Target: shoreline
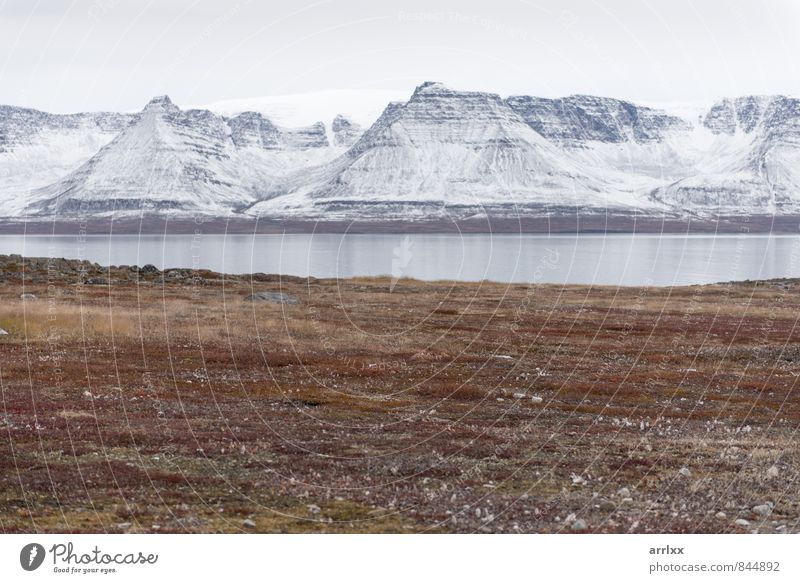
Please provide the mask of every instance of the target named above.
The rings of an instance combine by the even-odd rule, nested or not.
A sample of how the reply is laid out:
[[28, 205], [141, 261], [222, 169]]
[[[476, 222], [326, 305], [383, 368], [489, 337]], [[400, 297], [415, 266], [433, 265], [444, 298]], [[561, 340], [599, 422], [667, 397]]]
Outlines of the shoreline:
[[212, 218], [205, 217], [173, 219], [146, 215], [136, 218], [91, 218], [84, 220], [0, 220], [0, 234], [226, 234], [310, 234], [314, 233], [337, 234], [444, 234], [448, 233], [517, 234], [591, 234], [656, 233], [667, 234], [800, 233], [800, 215], [723, 216], [710, 218], [690, 218], [625, 215], [584, 214], [572, 215], [516, 217], [490, 217], [453, 220], [428, 220], [416, 221], [332, 220]]
[[[23, 270], [20, 266], [24, 263], [33, 283], [40, 283], [53, 277], [62, 283], [71, 279], [70, 285], [85, 286], [87, 277], [90, 281], [88, 285], [105, 287], [178, 283], [185, 284], [190, 281], [249, 282], [255, 284], [263, 283], [320, 284], [352, 284], [358, 282], [385, 284], [393, 280], [390, 274], [343, 277], [322, 277], [260, 272], [246, 272], [240, 273], [217, 271], [208, 268], [176, 267], [159, 268], [153, 265], [102, 264], [86, 259], [76, 259], [61, 257], [24, 256], [17, 254], [0, 254], [0, 285], [13, 274], [22, 276]], [[527, 282], [492, 280], [421, 279], [403, 276], [402, 281], [417, 285], [492, 286], [510, 288], [549, 288], [603, 290], [673, 290], [733, 286], [776, 286], [784, 290], [800, 282], [800, 277], [780, 277], [761, 279], [728, 280], [712, 282], [675, 285], [625, 285], [590, 283]]]

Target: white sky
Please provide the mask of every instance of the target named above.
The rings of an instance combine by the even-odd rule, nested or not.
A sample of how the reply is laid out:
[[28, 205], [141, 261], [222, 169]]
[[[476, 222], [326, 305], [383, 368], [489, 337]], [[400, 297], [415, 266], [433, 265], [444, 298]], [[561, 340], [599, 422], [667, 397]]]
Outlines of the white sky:
[[605, 0], [601, 1], [443, 0], [360, 1], [348, 0], [226, 0], [0, 0], [0, 103], [30, 106], [51, 111], [138, 110], [154, 95], [168, 93], [179, 106], [238, 98], [301, 93], [333, 89], [411, 90], [424, 80], [438, 80], [458, 89], [480, 89], [499, 93], [553, 96], [582, 92], [652, 102], [697, 102], [730, 95], [775, 93], [800, 94], [800, 78], [795, 61], [800, 53], [800, 2], [789, 0]]

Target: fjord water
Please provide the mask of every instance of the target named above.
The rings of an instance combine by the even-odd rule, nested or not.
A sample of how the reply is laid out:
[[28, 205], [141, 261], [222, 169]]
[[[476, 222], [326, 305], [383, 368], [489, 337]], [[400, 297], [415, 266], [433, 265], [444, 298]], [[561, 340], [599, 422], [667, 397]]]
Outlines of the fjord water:
[[89, 260], [104, 265], [141, 265], [151, 263], [160, 268], [174, 267], [210, 270], [236, 274], [257, 272], [301, 276], [328, 277], [386, 276], [427, 280], [497, 281], [501, 282], [618, 285], [687, 285], [739, 280], [800, 276], [800, 235], [674, 235], [670, 234], [490, 235], [373, 234], [364, 235], [316, 234], [270, 235], [199, 235], [27, 236], [15, 235], [0, 236], [0, 254], [16, 253], [32, 257], [60, 257]]

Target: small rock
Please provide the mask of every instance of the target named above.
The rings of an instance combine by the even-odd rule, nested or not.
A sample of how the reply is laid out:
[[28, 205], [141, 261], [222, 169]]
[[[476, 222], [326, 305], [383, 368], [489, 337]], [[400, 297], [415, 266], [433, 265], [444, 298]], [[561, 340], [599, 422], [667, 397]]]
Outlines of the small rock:
[[611, 500], [603, 499], [599, 505], [599, 509], [604, 512], [612, 512], [616, 509], [616, 505]]
[[24, 301], [32, 300], [36, 300], [37, 298], [38, 297], [34, 294], [30, 293], [24, 293], [20, 295], [20, 299]]
[[283, 304], [298, 304], [297, 300], [287, 294], [280, 292], [256, 292], [245, 297], [243, 301], [252, 302], [265, 302]]
[[772, 512], [772, 507], [768, 504], [760, 504], [762, 505], [757, 505], [752, 508], [752, 510], [757, 516], [765, 517], [769, 516]]
[[513, 396], [516, 399], [521, 399], [525, 397], [526, 395], [523, 393], [514, 393]]
[[247, 519], [243, 520], [242, 525], [243, 527], [252, 529], [256, 527], [256, 523], [251, 519]]
[[121, 522], [123, 523], [119, 523], [115, 526], [121, 530], [126, 530], [132, 527], [132, 523], [128, 522]]
[[571, 525], [570, 529], [575, 532], [584, 531], [587, 529], [587, 523], [582, 519], [576, 519]]
[[727, 516], [725, 512], [720, 511], [715, 514], [715, 516], [716, 518], [721, 519], [725, 519]]
[[773, 465], [767, 470], [766, 475], [768, 479], [774, 479], [779, 477], [779, 469], [777, 466]]
[[571, 524], [575, 522], [577, 518], [575, 513], [570, 513], [564, 520], [565, 525], [566, 524]]
[[1, 328], [0, 329], [0, 336], [10, 335], [9, 334], [6, 330], [5, 330]]
[[537, 404], [539, 404], [543, 402], [543, 398], [538, 396], [532, 396], [531, 399], [532, 403]]
[[626, 487], [624, 487], [619, 489], [617, 493], [620, 497], [627, 498], [631, 496], [630, 490]]
[[738, 526], [742, 527], [746, 527], [750, 525], [750, 521], [743, 519], [739, 519], [735, 520], [735, 524]]
[[691, 472], [688, 467], [683, 466], [678, 472], [681, 476], [685, 477], [689, 477], [691, 476]]
[[307, 507], [309, 511], [312, 515], [316, 515], [320, 513], [322, 509], [318, 506], [314, 504], [311, 504], [307, 506]]
[[139, 274], [157, 274], [161, 272], [158, 268], [151, 264], [147, 264], [138, 269]]

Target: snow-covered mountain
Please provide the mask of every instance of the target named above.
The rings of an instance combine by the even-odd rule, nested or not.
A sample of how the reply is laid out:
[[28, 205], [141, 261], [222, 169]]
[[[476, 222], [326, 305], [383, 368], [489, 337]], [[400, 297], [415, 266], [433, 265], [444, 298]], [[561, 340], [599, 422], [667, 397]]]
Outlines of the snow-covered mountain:
[[[431, 208], [444, 205], [479, 210], [488, 207], [540, 206], [544, 210], [581, 207], [631, 209], [634, 205], [634, 196], [620, 188], [613, 174], [588, 168], [537, 131], [499, 96], [491, 93], [454, 91], [438, 83], [429, 82], [419, 86], [407, 102], [391, 104], [371, 128], [341, 157], [313, 172], [306, 171], [290, 176], [269, 193], [269, 199], [255, 205], [248, 211], [255, 214], [343, 215], [378, 216], [406, 216], [410, 212], [429, 213]], [[647, 200], [643, 199], [637, 203], [647, 206]]]
[[78, 214], [106, 215], [123, 212], [145, 212], [174, 214], [197, 213], [222, 216], [255, 201], [262, 190], [287, 171], [324, 162], [342, 151], [329, 145], [324, 125], [318, 124], [305, 128], [282, 129], [258, 113], [244, 113], [229, 119], [205, 110], [180, 110], [166, 95], [153, 99], [121, 133], [89, 160], [61, 180], [31, 192], [25, 212], [35, 216], [66, 216]]
[[30, 189], [47, 185], [61, 178], [96, 154], [100, 148], [109, 142], [131, 122], [134, 116], [129, 114], [103, 113], [52, 114], [32, 109], [10, 106], [0, 106], [0, 214], [7, 216], [21, 210], [24, 206], [27, 193]]
[[[154, 98], [140, 113], [53, 115], [23, 108], [0, 107], [0, 216], [63, 216], [138, 213], [327, 218], [408, 218], [482, 213], [549, 214], [601, 211], [706, 215], [800, 213], [800, 100], [782, 96], [753, 96], [722, 100], [698, 115], [683, 116], [617, 99], [580, 95], [554, 99], [453, 90], [430, 81], [419, 86], [408, 100], [390, 102], [374, 122], [362, 127], [363, 103], [318, 105], [327, 117], [296, 127], [287, 127], [279, 116], [262, 111], [242, 111], [225, 115], [206, 109], [181, 110], [166, 97]], [[341, 115], [362, 108], [362, 116]], [[258, 104], [268, 109], [269, 99]]]
[[783, 96], [748, 96], [719, 102], [710, 109], [703, 120], [703, 126], [714, 135], [712, 144], [698, 161], [696, 173], [658, 188], [651, 195], [668, 205], [701, 213], [734, 214], [764, 214], [800, 212], [800, 100]]

